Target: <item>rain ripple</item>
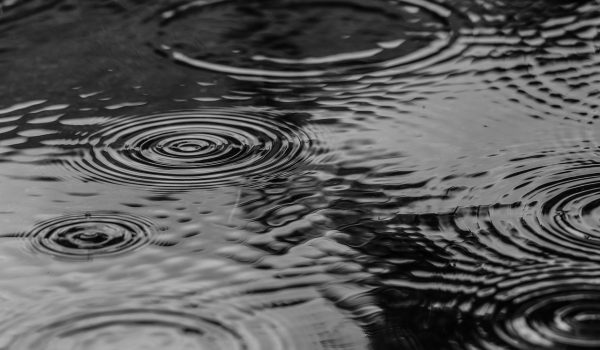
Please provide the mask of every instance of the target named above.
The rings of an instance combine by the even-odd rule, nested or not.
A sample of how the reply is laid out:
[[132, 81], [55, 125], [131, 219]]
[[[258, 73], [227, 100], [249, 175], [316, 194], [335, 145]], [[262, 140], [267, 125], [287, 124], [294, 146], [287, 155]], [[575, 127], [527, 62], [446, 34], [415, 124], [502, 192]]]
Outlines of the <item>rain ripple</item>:
[[[23, 310], [2, 326], [4, 336], [0, 345], [12, 349], [66, 350], [71, 349], [221, 349], [295, 349], [299, 350], [318, 349], [363, 349], [367, 347], [367, 340], [362, 330], [333, 306], [331, 302], [306, 289], [299, 288], [280, 292], [265, 292], [260, 297], [250, 296], [221, 301], [212, 299], [208, 302], [197, 296], [133, 295], [107, 295], [70, 300], [68, 304], [58, 301], [53, 304], [32, 305], [29, 311]], [[40, 313], [35, 317], [31, 317], [33, 311]]]
[[[218, 0], [214, 1], [190, 1], [178, 4], [164, 10], [149, 21], [159, 23], [154, 42], [158, 52], [184, 65], [231, 75], [241, 79], [290, 82], [295, 81], [346, 81], [360, 79], [365, 76], [388, 76], [421, 68], [458, 56], [464, 48], [457, 41], [460, 29], [468, 21], [445, 5], [436, 2], [419, 0], [385, 1], [376, 0], [366, 1], [343, 0], [327, 1], [288, 1], [282, 2]], [[197, 26], [202, 22], [202, 30]]]
[[150, 242], [157, 229], [153, 222], [145, 218], [117, 212], [89, 212], [87, 213], [74, 213], [61, 216], [38, 223], [30, 231], [16, 235], [28, 240], [32, 249], [38, 252], [52, 255], [57, 258], [72, 260], [89, 260], [95, 258], [129, 253], [142, 247]]
[[579, 265], [550, 266], [542, 264], [522, 267], [504, 276], [489, 277], [487, 286], [479, 291], [473, 302], [470, 315], [460, 324], [466, 332], [464, 340], [468, 348], [489, 349], [507, 348], [518, 349], [594, 349], [600, 348], [600, 289], [597, 266]]
[[454, 212], [445, 216], [442, 224], [448, 232], [456, 232], [461, 239], [460, 245], [469, 246], [467, 250], [484, 254], [487, 259], [518, 262], [526, 259], [537, 261], [561, 257], [585, 261], [598, 261], [597, 251], [600, 244], [600, 199], [599, 195], [600, 181], [598, 174], [600, 163], [596, 153], [598, 148], [588, 141], [582, 141], [579, 146], [562, 146], [529, 154], [525, 153], [510, 158], [510, 164], [493, 169], [477, 184], [472, 184], [462, 195], [460, 203]]
[[90, 146], [79, 156], [66, 159], [61, 163], [82, 180], [131, 186], [160, 191], [179, 191], [235, 185], [255, 186], [268, 179], [284, 176], [318, 160], [325, 152], [321, 139], [310, 127], [303, 127], [308, 115], [300, 113], [275, 113], [262, 110], [214, 109], [119, 118], [106, 123], [105, 127], [77, 143]]

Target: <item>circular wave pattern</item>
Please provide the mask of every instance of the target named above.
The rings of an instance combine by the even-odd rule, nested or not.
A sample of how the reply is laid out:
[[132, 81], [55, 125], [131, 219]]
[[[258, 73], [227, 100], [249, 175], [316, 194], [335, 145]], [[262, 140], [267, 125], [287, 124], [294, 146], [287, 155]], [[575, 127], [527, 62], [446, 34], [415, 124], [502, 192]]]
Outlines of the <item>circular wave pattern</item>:
[[383, 1], [378, 0], [362, 1], [351, 0], [271, 1], [214, 0], [210, 1], [191, 1], [168, 9], [160, 13], [160, 24], [156, 40], [159, 44], [159, 51], [170, 55], [175, 61], [189, 66], [238, 76], [277, 80], [320, 79], [325, 77], [349, 81], [361, 76], [385, 76], [409, 71], [445, 60], [458, 54], [462, 49], [455, 47], [463, 19], [441, 4], [424, 0]]
[[587, 260], [591, 259], [597, 260], [596, 255], [600, 245], [600, 179], [596, 173], [598, 166], [591, 164], [571, 164], [571, 168], [553, 174], [545, 173], [546, 179], [542, 178], [540, 182], [525, 186], [526, 192], [520, 192], [519, 206], [512, 206], [508, 212], [513, 218], [512, 223], [505, 220], [503, 210], [494, 210], [490, 212], [492, 221], [501, 232], [510, 232], [516, 229], [522, 233], [524, 238], [538, 247], [542, 251]]
[[215, 320], [198, 315], [176, 311], [156, 309], [120, 309], [94, 313], [82, 314], [44, 326], [35, 336], [28, 336], [18, 340], [13, 345], [15, 349], [43, 349], [47, 350], [92, 349], [202, 349], [210, 350], [231, 349], [247, 349], [241, 335]]
[[318, 297], [314, 290], [299, 288], [285, 292], [281, 291], [264, 293], [264, 288], [256, 294], [246, 294], [243, 289], [231, 295], [222, 293], [233, 290], [219, 290], [218, 296], [196, 291], [194, 296], [177, 294], [157, 295], [151, 293], [131, 294], [122, 290], [113, 290], [108, 296], [106, 289], [97, 295], [78, 298], [73, 296], [57, 295], [52, 299], [22, 307], [1, 326], [3, 336], [0, 342], [1, 347], [14, 350], [27, 349], [52, 350], [99, 349], [161, 349], [210, 350], [233, 349], [256, 350], [329, 349], [333, 348], [364, 349], [368, 347], [368, 341], [360, 326], [330, 302]]
[[116, 120], [90, 137], [88, 155], [66, 160], [65, 165], [81, 174], [82, 179], [86, 180], [139, 187], [160, 191], [183, 191], [202, 188], [212, 188], [227, 185], [255, 185], [261, 181], [287, 174], [301, 164], [308, 162], [322, 151], [316, 136], [310, 133], [310, 129], [303, 128], [286, 115], [262, 112], [235, 110], [204, 110], [200, 111], [160, 114]]
[[477, 343], [477, 348], [493, 349], [509, 347], [516, 349], [594, 349], [600, 348], [600, 286], [598, 282], [598, 274], [592, 266], [575, 268], [538, 266], [525, 272], [521, 271], [496, 285], [493, 298], [482, 298], [476, 312], [475, 325], [466, 325], [475, 331], [475, 335], [471, 342]]
[[582, 176], [578, 178], [570, 178], [559, 181], [552, 182], [529, 193], [527, 197], [530, 203], [535, 203], [525, 210], [525, 217], [529, 219], [529, 226], [536, 231], [548, 233], [548, 239], [555, 239], [558, 243], [571, 249], [586, 248], [596, 251], [600, 243], [600, 195], [600, 180], [594, 176]]
[[137, 249], [149, 243], [154, 234], [154, 230], [152, 222], [144, 218], [116, 212], [98, 212], [94, 213], [73, 214], [62, 216], [39, 223], [30, 231], [22, 235], [29, 240], [34, 250], [60, 258], [80, 260], [87, 260], [95, 258], [127, 253]]
[[597, 156], [597, 147], [588, 142], [581, 142], [581, 146], [565, 145], [535, 153], [524, 153], [509, 159], [509, 164], [494, 169], [469, 187], [452, 216], [452, 222], [444, 225], [448, 229], [458, 232], [463, 239], [460, 245], [472, 245], [467, 249], [475, 255], [485, 254], [485, 258], [507, 263], [526, 260], [537, 261], [547, 259], [566, 258], [581, 261], [599, 261], [598, 250], [600, 246], [600, 178], [597, 173], [600, 167]]

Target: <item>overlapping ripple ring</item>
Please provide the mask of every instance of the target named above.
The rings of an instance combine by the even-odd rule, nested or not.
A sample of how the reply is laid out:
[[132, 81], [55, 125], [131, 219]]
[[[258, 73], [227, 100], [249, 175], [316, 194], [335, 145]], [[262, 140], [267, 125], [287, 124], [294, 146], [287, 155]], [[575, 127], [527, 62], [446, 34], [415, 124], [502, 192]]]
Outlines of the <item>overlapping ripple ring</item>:
[[74, 350], [78, 349], [95, 350], [121, 349], [224, 350], [291, 350], [344, 348], [349, 349], [367, 349], [367, 341], [360, 327], [326, 301], [317, 299], [305, 300], [296, 293], [269, 293], [225, 300], [213, 297], [206, 300], [180, 295], [156, 295], [146, 292], [131, 294], [122, 290], [103, 291], [94, 296], [89, 294], [83, 298], [58, 295], [20, 310], [0, 326], [0, 348], [15, 350]]
[[598, 167], [578, 167], [574, 164], [571, 169], [565, 170], [560, 175], [544, 172], [547, 178], [542, 178], [528, 186], [522, 187], [526, 192], [518, 190], [514, 193], [519, 195], [519, 206], [514, 206], [508, 211], [510, 220], [499, 209], [500, 215], [494, 210], [490, 210], [491, 221], [500, 232], [508, 234], [516, 229], [520, 232], [523, 239], [529, 241], [528, 245], [534, 244], [541, 252], [585, 260], [598, 260], [597, 252], [600, 247], [600, 178], [597, 174]]
[[263, 111], [214, 109], [123, 118], [112, 122], [91, 136], [87, 141], [90, 146], [83, 156], [66, 159], [64, 165], [76, 172], [77, 176], [85, 180], [138, 187], [160, 191], [183, 191], [202, 188], [213, 188], [226, 185], [257, 185], [260, 181], [287, 174], [301, 164], [311, 162], [322, 150], [318, 136], [311, 133], [311, 129], [290, 121], [285, 115]]
[[468, 342], [475, 343], [477, 348], [488, 349], [509, 348], [522, 349], [600, 349], [600, 291], [599, 274], [595, 266], [574, 267], [551, 267], [541, 265], [536, 267], [515, 273], [494, 286], [494, 293], [491, 298], [481, 295], [476, 303], [474, 325], [464, 325], [474, 331], [472, 339]]
[[[458, 56], [466, 48], [459, 42], [460, 30], [469, 21], [444, 5], [428, 0], [358, 1], [354, 0], [265, 2], [260, 8], [291, 6], [295, 8], [289, 11], [298, 13], [298, 6], [317, 8], [321, 6], [342, 6], [351, 9], [357, 7], [368, 11], [356, 11], [356, 17], [376, 11], [385, 16], [396, 16], [396, 22], [403, 22], [405, 26], [396, 38], [373, 42], [362, 43], [366, 40], [375, 40], [366, 34], [357, 34], [348, 40], [355, 44], [344, 49], [349, 51], [332, 52], [328, 54], [304, 57], [293, 56], [281, 57], [261, 53], [256, 44], [252, 44], [250, 37], [233, 39], [221, 38], [192, 39], [193, 32], [169, 33], [170, 26], [195, 14], [210, 11], [218, 11], [229, 5], [256, 3], [262, 0], [245, 1], [233, 0], [199, 0], [185, 2], [160, 13], [159, 45], [158, 50], [167, 54], [177, 62], [193, 67], [232, 75], [242, 79], [262, 79], [271, 81], [328, 80], [353, 80], [365, 76], [377, 77], [404, 73], [432, 65]], [[216, 41], [233, 43], [238, 39], [247, 55], [237, 53], [237, 49], [219, 53], [217, 61], [205, 56], [216, 55], [203, 47], [205, 42]], [[167, 41], [160, 36], [166, 33], [172, 38], [173, 42]], [[321, 16], [333, 12], [323, 8]], [[190, 31], [204, 32], [203, 28], [199, 27]], [[367, 33], [374, 28], [360, 28]], [[246, 35], [253, 35], [253, 30], [246, 30]], [[324, 38], [310, 40], [316, 43]], [[280, 35], [279, 31], [275, 31], [272, 35]], [[314, 48], [302, 46], [302, 50]], [[363, 49], [357, 44], [365, 44]], [[295, 21], [289, 21], [290, 27]], [[288, 34], [288, 43], [292, 34]], [[349, 26], [343, 23], [339, 26]], [[321, 33], [327, 35], [332, 33]]]
[[140, 248], [150, 242], [155, 232], [153, 222], [146, 218], [118, 212], [94, 212], [92, 213], [76, 213], [60, 216], [46, 221], [40, 222], [21, 236], [28, 240], [34, 251], [51, 255], [57, 258], [79, 260], [87, 260], [95, 258], [124, 254]]
[[600, 178], [593, 174], [585, 175], [581, 175], [547, 183], [526, 194], [527, 201], [532, 204], [524, 209], [525, 222], [532, 232], [543, 234], [548, 239], [568, 249], [591, 253], [597, 253], [600, 243]]
[[547, 259], [564, 258], [580, 261], [600, 261], [598, 250], [600, 246], [600, 177], [598, 173], [600, 165], [594, 148], [582, 141], [578, 147], [569, 143], [534, 153], [520, 152], [505, 165], [494, 168], [483, 182], [470, 188], [453, 214], [452, 224], [447, 226], [448, 230], [458, 231], [468, 238], [459, 244], [476, 244], [468, 249], [474, 252], [485, 254], [487, 258], [521, 261], [525, 259], [535, 261]]
[[82, 313], [44, 326], [36, 330], [35, 336], [28, 335], [19, 339], [12, 345], [11, 349], [42, 349], [46, 350], [105, 349], [197, 349], [216, 350], [227, 349], [236, 350], [247, 349], [241, 336], [232, 329], [212, 319], [190, 313], [170, 310], [146, 308], [142, 309], [117, 309], [91, 313]]

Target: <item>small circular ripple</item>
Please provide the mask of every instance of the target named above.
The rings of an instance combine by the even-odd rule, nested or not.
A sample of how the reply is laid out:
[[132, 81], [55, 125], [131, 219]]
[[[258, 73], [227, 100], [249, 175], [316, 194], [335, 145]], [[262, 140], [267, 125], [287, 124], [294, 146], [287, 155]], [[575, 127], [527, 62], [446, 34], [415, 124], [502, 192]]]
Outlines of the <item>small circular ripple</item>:
[[406, 72], [437, 63], [458, 55], [462, 49], [456, 45], [463, 18], [441, 4], [424, 0], [383, 1], [378, 0], [362, 1], [351, 0], [269, 1], [216, 0], [212, 1], [190, 1], [160, 12], [159, 27], [155, 41], [158, 45], [158, 51], [168, 55], [177, 62], [193, 67], [244, 77], [274, 80], [323, 79], [354, 80], [364, 75], [381, 76]]
[[[491, 288], [482, 292], [474, 310], [474, 325], [464, 325], [472, 330], [472, 339], [467, 342], [476, 343], [476, 348], [493, 349], [509, 347], [516, 349], [600, 349], [600, 287], [597, 270], [594, 266], [566, 267], [550, 267], [541, 265], [522, 271], [514, 272]], [[486, 295], [491, 291], [491, 296]]]
[[85, 155], [68, 159], [63, 163], [69, 168], [78, 172], [84, 180], [126, 185], [161, 191], [182, 191], [201, 188], [212, 188], [221, 186], [247, 184], [251, 186], [273, 177], [282, 176], [314, 158], [321, 150], [317, 136], [310, 133], [310, 129], [302, 128], [288, 116], [262, 112], [222, 110], [204, 110], [199, 111], [161, 114], [115, 120], [89, 138], [88, 142], [90, 146]]
[[74, 259], [89, 259], [126, 253], [139, 248], [149, 243], [154, 232], [152, 222], [144, 218], [116, 212], [97, 212], [91, 213], [74, 214], [62, 216], [39, 223], [30, 231], [21, 236], [30, 240], [33, 250], [52, 255], [59, 258]]

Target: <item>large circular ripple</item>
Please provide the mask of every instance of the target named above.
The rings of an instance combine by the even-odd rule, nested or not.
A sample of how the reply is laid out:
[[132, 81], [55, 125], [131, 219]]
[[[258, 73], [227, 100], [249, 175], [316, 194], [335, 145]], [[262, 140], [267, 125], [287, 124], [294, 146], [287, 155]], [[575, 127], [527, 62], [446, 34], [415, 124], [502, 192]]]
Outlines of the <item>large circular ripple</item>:
[[137, 249], [149, 243], [155, 232], [155, 228], [152, 222], [145, 218], [117, 212], [95, 212], [93, 213], [79, 213], [66, 215], [38, 223], [29, 231], [21, 235], [28, 240], [35, 251], [52, 255], [58, 258], [84, 260], [127, 253]]
[[531, 154], [509, 160], [510, 164], [505, 167], [492, 170], [487, 176], [492, 182], [474, 186], [470, 188], [460, 207], [454, 212], [452, 229], [461, 232], [464, 238], [460, 245], [471, 244], [468, 250], [475, 254], [485, 254], [487, 259], [498, 259], [505, 262], [513, 262], [525, 259], [535, 261], [551, 258], [565, 258], [583, 261], [600, 261], [600, 164], [594, 152], [584, 150], [570, 154], [567, 148]]
[[27, 336], [13, 344], [14, 349], [38, 349], [53, 350], [86, 349], [90, 350], [127, 349], [201, 349], [205, 350], [238, 349], [246, 349], [242, 336], [224, 325], [214, 320], [190, 313], [176, 311], [156, 309], [117, 309], [100, 312], [75, 315], [68, 319], [60, 320], [45, 326], [37, 331], [36, 336]]
[[600, 247], [600, 178], [597, 174], [598, 167], [579, 169], [575, 166], [564, 173], [564, 177], [559, 175], [553, 178], [549, 173], [547, 179], [540, 180], [520, 195], [519, 204], [503, 208], [492, 208], [489, 212], [492, 222], [500, 232], [508, 235], [517, 231], [521, 233], [521, 243], [523, 247], [535, 247], [544, 253], [548, 253], [596, 260], [600, 258], [598, 254]]
[[263, 112], [236, 110], [204, 110], [198, 111], [160, 114], [119, 119], [109, 123], [87, 140], [89, 147], [82, 156], [66, 159], [63, 163], [84, 180], [132, 186], [159, 191], [183, 191], [201, 188], [211, 188], [228, 185], [240, 185], [255, 186], [274, 177], [287, 175], [302, 164], [307, 164], [322, 152], [317, 135], [301, 125], [290, 116]]
[[120, 290], [111, 294], [104, 290], [102, 294], [80, 298], [69, 295], [56, 295], [53, 299], [43, 300], [15, 313], [0, 326], [2, 348], [14, 350], [81, 350], [141, 349], [198, 350], [292, 350], [343, 348], [348, 349], [367, 349], [367, 339], [359, 326], [329, 303], [321, 299], [304, 300], [297, 292], [286, 296], [283, 292], [253, 295], [235, 300], [222, 301], [218, 300], [203, 301], [185, 296], [125, 295]]
[[541, 266], [514, 273], [481, 294], [474, 310], [473, 324], [466, 324], [472, 337], [468, 342], [477, 348], [488, 349], [508, 348], [515, 349], [600, 349], [600, 285], [598, 281], [599, 274], [594, 266], [569, 268]]
[[185, 65], [241, 77], [290, 80], [320, 78], [351, 80], [365, 75], [382, 76], [415, 70], [458, 56], [462, 50], [457, 41], [464, 19], [444, 5], [425, 0], [362, 1], [354, 0], [267, 1], [261, 0], [201, 0], [180, 3], [159, 13], [159, 26], [155, 40], [158, 51]]

